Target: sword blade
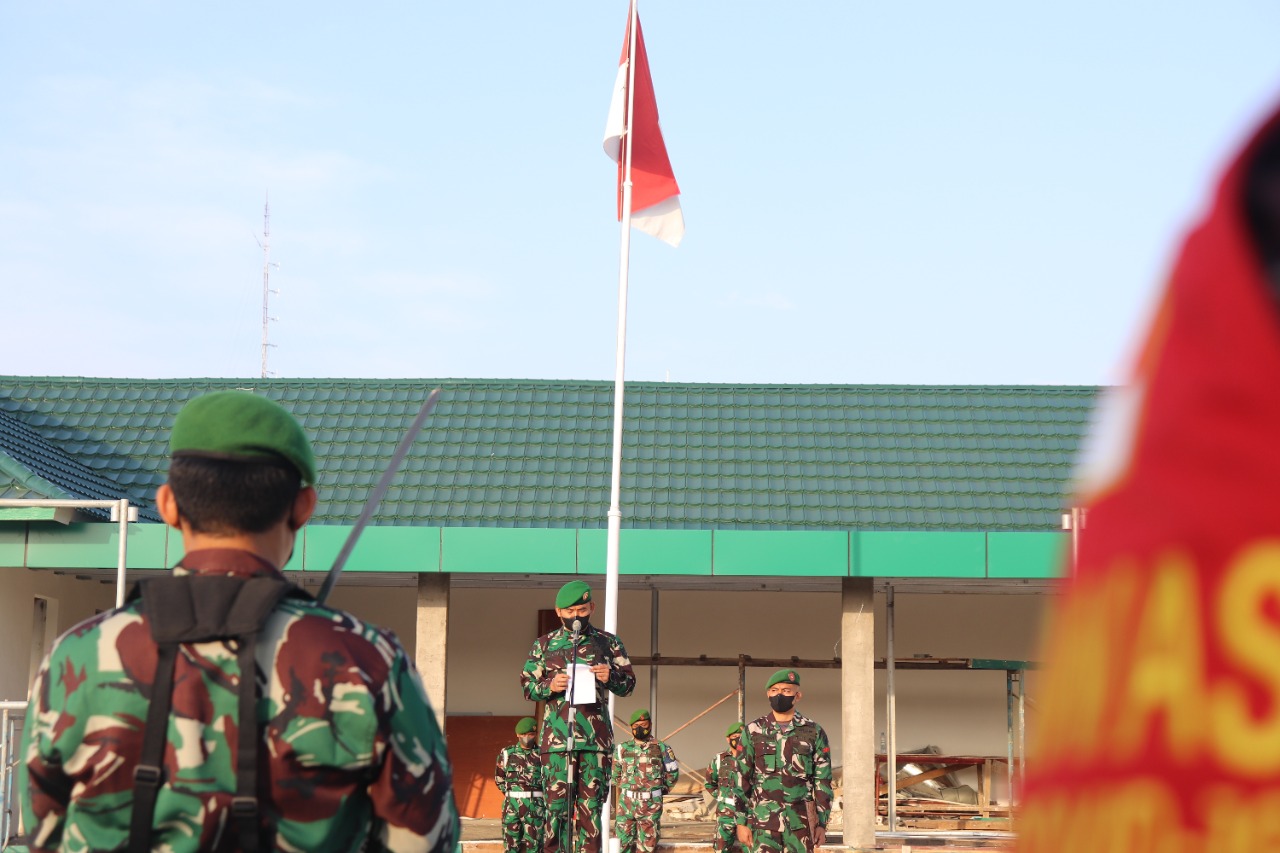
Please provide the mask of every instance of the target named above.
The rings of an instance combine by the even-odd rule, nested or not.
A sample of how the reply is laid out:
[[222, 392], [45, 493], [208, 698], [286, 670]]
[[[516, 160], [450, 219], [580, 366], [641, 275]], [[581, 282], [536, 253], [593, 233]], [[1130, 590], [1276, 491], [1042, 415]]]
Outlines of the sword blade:
[[437, 387], [429, 395], [415, 418], [395, 449], [387, 467], [367, 499], [357, 522], [350, 532], [327, 575], [316, 598], [321, 603], [325, 602], [362, 532], [368, 525], [389, 488], [393, 479], [439, 399], [441, 390]]

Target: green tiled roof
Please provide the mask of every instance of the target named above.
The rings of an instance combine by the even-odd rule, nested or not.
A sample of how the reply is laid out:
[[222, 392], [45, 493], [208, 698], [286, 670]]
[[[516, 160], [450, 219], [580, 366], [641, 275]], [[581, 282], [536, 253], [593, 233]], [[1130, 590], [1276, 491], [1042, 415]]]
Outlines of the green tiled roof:
[[[118, 484], [102, 476], [70, 456], [17, 418], [0, 409], [0, 498], [24, 498], [111, 500], [134, 496], [126, 493]], [[92, 516], [105, 518], [109, 515], [105, 510], [88, 509], [83, 511]], [[142, 515], [150, 520], [159, 521], [159, 516], [143, 509]]]
[[[1072, 465], [1097, 391], [1096, 387], [723, 385], [629, 382], [624, 440], [623, 527], [677, 529], [1056, 530]], [[430, 388], [443, 387], [441, 402], [383, 503], [377, 524], [506, 527], [592, 528], [606, 526], [612, 433], [612, 382], [589, 381], [289, 379], [206, 379], [154, 380], [0, 377], [0, 413], [7, 413], [46, 443], [135, 500], [151, 497], [164, 476], [167, 429], [185, 399], [210, 390], [244, 387], [278, 400], [297, 415], [315, 442], [321, 500], [316, 520], [332, 524], [354, 522], [366, 496]], [[0, 494], [15, 487], [12, 474], [0, 468]]]

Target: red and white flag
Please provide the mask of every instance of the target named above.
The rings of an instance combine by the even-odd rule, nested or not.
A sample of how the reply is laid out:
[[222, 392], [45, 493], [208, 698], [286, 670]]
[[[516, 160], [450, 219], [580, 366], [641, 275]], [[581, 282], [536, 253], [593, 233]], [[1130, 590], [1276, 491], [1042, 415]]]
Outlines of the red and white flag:
[[633, 16], [636, 23], [635, 91], [632, 99], [633, 115], [628, 115], [627, 89], [629, 72], [630, 22], [627, 29], [605, 131], [604, 150], [618, 165], [618, 218], [623, 219], [626, 142], [626, 131], [631, 131], [632, 226], [677, 247], [684, 235], [684, 223], [679, 200], [679, 191], [661, 133], [653, 85], [638, 16]]

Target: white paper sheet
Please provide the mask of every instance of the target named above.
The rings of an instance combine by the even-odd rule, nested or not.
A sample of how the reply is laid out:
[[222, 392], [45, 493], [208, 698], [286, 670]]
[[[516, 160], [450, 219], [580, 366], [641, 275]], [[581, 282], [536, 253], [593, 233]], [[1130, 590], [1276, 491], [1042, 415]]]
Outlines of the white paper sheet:
[[591, 671], [590, 664], [574, 664], [574, 672], [572, 678], [572, 690], [571, 705], [594, 704], [597, 700], [595, 686], [597, 682], [595, 676]]

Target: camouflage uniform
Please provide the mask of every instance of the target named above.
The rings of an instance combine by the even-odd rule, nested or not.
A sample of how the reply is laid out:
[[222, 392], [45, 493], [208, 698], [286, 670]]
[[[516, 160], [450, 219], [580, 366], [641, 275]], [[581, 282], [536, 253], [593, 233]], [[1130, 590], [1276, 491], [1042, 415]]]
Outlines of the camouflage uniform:
[[744, 810], [738, 813], [738, 824], [750, 824], [757, 851], [785, 850], [791, 853], [812, 853], [813, 837], [807, 813], [807, 803], [815, 807], [817, 826], [825, 828], [831, 812], [832, 792], [829, 742], [823, 728], [797, 711], [789, 722], [779, 723], [771, 713], [749, 723], [743, 730], [740, 753], [737, 758], [736, 790], [745, 796]]
[[705, 789], [715, 799], [716, 829], [713, 839], [713, 849], [719, 853], [725, 853], [739, 849], [736, 834], [737, 814], [742, 807], [739, 793], [736, 788], [736, 752], [730, 749], [716, 755], [705, 772]]
[[[365, 845], [389, 851], [454, 851], [460, 832], [444, 740], [414, 667], [392, 634], [306, 598], [285, 598], [268, 617], [256, 648], [260, 744], [258, 800], [276, 849], [294, 851], [355, 851]], [[32, 851], [122, 850], [129, 836], [134, 784], [158, 653], [139, 600], [78, 624], [56, 643], [34, 683], [21, 754], [23, 815]], [[172, 853], [238, 849], [230, 811], [235, 786], [239, 670], [229, 641], [183, 643], [177, 661], [163, 770], [151, 836], [152, 848]], [[244, 577], [279, 575], [270, 564], [246, 551], [211, 549], [188, 553], [174, 573], [220, 574]]]
[[[576, 835], [573, 852], [599, 853], [600, 845], [600, 816], [607, 794], [610, 752], [613, 744], [613, 727], [608, 715], [608, 692], [624, 697], [631, 694], [637, 681], [620, 638], [589, 625], [580, 635], [576, 662], [587, 665], [605, 663], [610, 665], [607, 683], [595, 682], [596, 704], [570, 706], [566, 700], [567, 692], [552, 693], [550, 683], [555, 673], [567, 670], [574, 656], [570, 631], [561, 627], [537, 639], [522, 670], [521, 681], [526, 699], [545, 702], [540, 746], [547, 772], [547, 825], [544, 841], [545, 853], [558, 853], [569, 821], [569, 762], [574, 762], [577, 768], [574, 787]], [[570, 715], [575, 739], [572, 758], [569, 751]]]
[[545, 819], [544, 780], [545, 772], [540, 753], [535, 749], [515, 744], [500, 751], [495, 772], [495, 784], [504, 794], [502, 821], [504, 849], [513, 853], [533, 853], [541, 848]]
[[662, 741], [651, 739], [647, 741], [632, 740], [616, 747], [613, 761], [612, 780], [617, 789], [617, 818], [616, 833], [622, 853], [654, 853], [659, 841], [663, 799], [662, 794], [674, 785], [679, 775], [679, 765], [670, 747]]

